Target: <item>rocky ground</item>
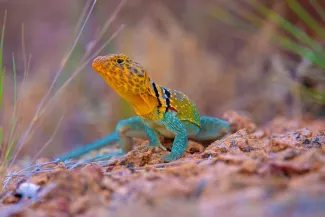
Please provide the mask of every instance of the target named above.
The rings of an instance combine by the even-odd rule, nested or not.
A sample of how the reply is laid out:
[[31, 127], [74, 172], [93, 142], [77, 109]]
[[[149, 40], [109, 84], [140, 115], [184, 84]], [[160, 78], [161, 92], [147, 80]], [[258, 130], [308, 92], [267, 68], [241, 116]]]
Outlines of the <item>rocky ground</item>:
[[[19, 168], [12, 169], [20, 172], [12, 173], [6, 180], [6, 191], [0, 195], [0, 216], [138, 216], [212, 216], [275, 216], [279, 217], [300, 216], [325, 216], [325, 121], [309, 119], [299, 120], [290, 120], [279, 117], [265, 126], [258, 127], [249, 119], [234, 112], [227, 112], [223, 117], [231, 123], [232, 133], [222, 141], [216, 141], [206, 147], [200, 144], [190, 141], [186, 154], [180, 159], [171, 163], [162, 163], [161, 156], [167, 156], [168, 151], [149, 149], [146, 141], [137, 141], [137, 145], [127, 156], [104, 162], [77, 165], [73, 162], [58, 162], [46, 163], [46, 159], [40, 159], [37, 166], [23, 170]], [[165, 141], [164, 145], [169, 149], [172, 141]]]

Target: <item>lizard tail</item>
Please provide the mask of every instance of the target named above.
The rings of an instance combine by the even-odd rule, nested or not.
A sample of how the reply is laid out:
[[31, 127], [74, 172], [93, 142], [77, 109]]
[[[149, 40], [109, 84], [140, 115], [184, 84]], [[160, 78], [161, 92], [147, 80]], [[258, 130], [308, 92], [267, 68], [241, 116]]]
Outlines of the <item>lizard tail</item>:
[[99, 149], [107, 145], [110, 145], [118, 141], [118, 134], [115, 130], [115, 132], [94, 142], [87, 145], [83, 147], [81, 147], [73, 151], [63, 155], [57, 158], [57, 160], [63, 161], [68, 160], [72, 158], [76, 158], [81, 156], [89, 152], [94, 150]]

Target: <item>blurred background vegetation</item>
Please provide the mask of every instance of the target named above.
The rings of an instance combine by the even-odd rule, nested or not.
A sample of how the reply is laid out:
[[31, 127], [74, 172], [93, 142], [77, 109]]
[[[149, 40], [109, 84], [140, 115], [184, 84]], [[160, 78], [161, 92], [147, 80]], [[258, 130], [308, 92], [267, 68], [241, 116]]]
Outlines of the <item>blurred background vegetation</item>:
[[[98, 0], [69, 59], [66, 58], [94, 1], [80, 0], [58, 0], [54, 1], [36, 0], [0, 0], [0, 25], [5, 24], [5, 30], [3, 52], [3, 67], [5, 71], [3, 102], [0, 119], [3, 132], [3, 145], [8, 143], [12, 126], [14, 107], [17, 107], [15, 133], [18, 143], [23, 136], [24, 143], [20, 155], [35, 156], [43, 148], [41, 156], [53, 157], [74, 147], [91, 142], [112, 132], [117, 122], [134, 114], [131, 108], [92, 70], [90, 57], [106, 42], [107, 46], [97, 55], [106, 55], [110, 53], [123, 53], [143, 64], [153, 79], [161, 85], [182, 91], [195, 101], [201, 114], [219, 117], [227, 110], [235, 110], [243, 112], [259, 124], [263, 124], [277, 116], [283, 115], [298, 118], [308, 114], [320, 118], [324, 115], [324, 107], [325, 75], [322, 69], [325, 15], [325, 2], [309, 0], [240, 0], [131, 0], [127, 1], [115, 0]], [[36, 112], [58, 71], [65, 62], [64, 67], [40, 112]], [[17, 84], [18, 100], [15, 104], [15, 80]], [[32, 122], [31, 130], [24, 135]], [[307, 15], [300, 11], [302, 7]], [[13, 53], [16, 60], [13, 65]], [[113, 40], [107, 42], [113, 35]]]

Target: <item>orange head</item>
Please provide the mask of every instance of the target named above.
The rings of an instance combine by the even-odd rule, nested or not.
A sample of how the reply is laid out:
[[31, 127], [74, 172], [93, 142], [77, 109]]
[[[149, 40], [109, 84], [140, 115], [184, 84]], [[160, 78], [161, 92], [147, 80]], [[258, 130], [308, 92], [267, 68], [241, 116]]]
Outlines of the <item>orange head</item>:
[[151, 89], [150, 79], [148, 75], [140, 64], [131, 60], [130, 58], [124, 55], [118, 55], [114, 55], [106, 56], [102, 56], [98, 57], [93, 61], [92, 66], [97, 73], [121, 96], [131, 104], [135, 109], [138, 115], [148, 114], [156, 108], [158, 102]]
[[123, 96], [130, 95], [138, 95], [144, 93], [148, 91], [148, 85], [150, 85], [148, 74], [144, 70], [144, 68], [138, 63], [131, 60], [128, 56], [120, 54], [113, 54], [115, 55], [100, 56], [94, 59], [92, 66], [97, 73], [102, 76], [105, 81], [117, 92]]

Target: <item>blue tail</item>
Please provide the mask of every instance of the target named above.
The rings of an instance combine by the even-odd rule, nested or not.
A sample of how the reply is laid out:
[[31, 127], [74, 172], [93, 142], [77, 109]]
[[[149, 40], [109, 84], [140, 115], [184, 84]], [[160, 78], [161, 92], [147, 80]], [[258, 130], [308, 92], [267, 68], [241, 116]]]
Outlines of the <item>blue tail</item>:
[[81, 147], [71, 152], [61, 156], [57, 158], [58, 160], [63, 161], [73, 158], [76, 158], [81, 156], [93, 150], [99, 149], [107, 145], [110, 145], [118, 141], [118, 133], [116, 132], [113, 133], [105, 137], [87, 145], [83, 147]]

